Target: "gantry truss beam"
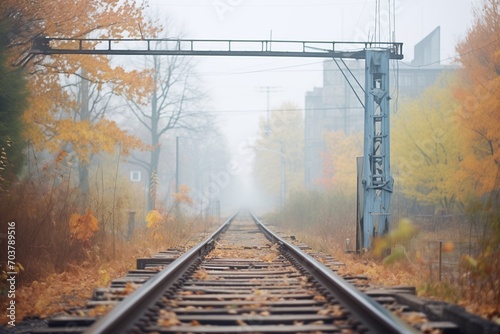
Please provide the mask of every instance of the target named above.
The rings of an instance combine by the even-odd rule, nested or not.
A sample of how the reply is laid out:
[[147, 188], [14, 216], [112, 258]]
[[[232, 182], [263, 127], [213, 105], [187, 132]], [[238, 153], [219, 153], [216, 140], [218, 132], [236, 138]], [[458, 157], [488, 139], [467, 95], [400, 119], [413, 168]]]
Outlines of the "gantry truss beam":
[[42, 54], [46, 55], [63, 54], [142, 55], [173, 55], [196, 56], [235, 56], [268, 57], [302, 57], [366, 59], [366, 50], [375, 48], [388, 49], [391, 59], [403, 59], [402, 43], [390, 42], [347, 42], [325, 41], [298, 41], [276, 40], [226, 40], [194, 39], [87, 39], [38, 37], [34, 41], [30, 54]]

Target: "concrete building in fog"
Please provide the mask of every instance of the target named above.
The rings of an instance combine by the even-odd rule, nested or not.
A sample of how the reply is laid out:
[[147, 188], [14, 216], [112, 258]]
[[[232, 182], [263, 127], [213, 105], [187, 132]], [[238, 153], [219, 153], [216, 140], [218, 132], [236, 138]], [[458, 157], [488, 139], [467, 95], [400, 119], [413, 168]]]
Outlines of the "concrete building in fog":
[[[326, 151], [325, 134], [332, 131], [342, 131], [346, 133], [363, 132], [364, 123], [364, 110], [359, 100], [364, 101], [365, 64], [363, 60], [326, 60], [323, 64], [323, 87], [317, 87], [306, 93], [305, 100], [305, 184], [308, 189], [318, 187], [317, 181], [322, 175], [322, 153]], [[391, 61], [391, 69], [390, 78], [392, 103], [391, 109], [395, 108], [406, 99], [416, 97], [433, 84], [442, 72], [454, 70], [453, 66], [440, 64], [440, 27], [438, 27], [427, 36], [414, 47], [414, 59], [409, 63], [399, 61]]]

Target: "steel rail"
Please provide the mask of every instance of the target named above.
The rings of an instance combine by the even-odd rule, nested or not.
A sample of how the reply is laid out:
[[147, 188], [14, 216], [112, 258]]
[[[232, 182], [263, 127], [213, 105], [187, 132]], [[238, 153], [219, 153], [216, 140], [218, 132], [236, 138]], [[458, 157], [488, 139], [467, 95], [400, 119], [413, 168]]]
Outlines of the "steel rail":
[[[249, 213], [254, 222], [270, 242], [279, 244], [282, 252], [289, 256], [311, 275], [345, 307], [352, 313], [353, 317], [362, 323], [370, 333], [418, 333], [416, 331], [370, 298], [363, 294], [319, 262], [295, 246], [287, 242], [265, 227], [254, 214]], [[98, 320], [83, 333], [125, 333], [133, 330], [139, 320], [170, 287], [174, 286], [193, 265], [212, 249], [215, 241], [229, 226], [232, 221], [237, 217], [238, 212], [231, 217], [206, 239], [173, 262], [168, 267], [161, 271], [149, 280], [142, 286], [127, 297], [105, 316]]]
[[85, 331], [84, 333], [94, 334], [99, 333], [125, 333], [133, 327], [139, 319], [155, 301], [159, 299], [162, 295], [169, 287], [174, 285], [193, 264], [210, 250], [218, 236], [226, 230], [237, 215], [238, 211], [227, 220], [213, 233], [207, 238], [189, 251], [181, 256], [149, 280], [120, 303], [105, 316], [101, 318]]
[[394, 315], [372, 299], [358, 290], [328, 268], [303, 251], [278, 236], [267, 228], [262, 223], [254, 214], [250, 212], [252, 218], [259, 228], [271, 242], [278, 243], [285, 253], [289, 255], [321, 284], [326, 289], [345, 307], [350, 310], [355, 318], [365, 325], [369, 332], [378, 333], [419, 333], [416, 330]]

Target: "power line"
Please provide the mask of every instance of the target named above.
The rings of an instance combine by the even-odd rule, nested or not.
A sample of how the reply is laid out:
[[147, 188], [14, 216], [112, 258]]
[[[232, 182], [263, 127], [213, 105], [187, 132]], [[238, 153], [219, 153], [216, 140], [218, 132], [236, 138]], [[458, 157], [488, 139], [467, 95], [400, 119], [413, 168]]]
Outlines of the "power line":
[[274, 86], [261, 86], [256, 88], [259, 90], [257, 91], [266, 93], [266, 102], [267, 120], [267, 124], [269, 124], [270, 120], [270, 93], [273, 92], [279, 92], [278, 87]]
[[[365, 3], [360, 1], [358, 2], [351, 2], [347, 1], [342, 3], [332, 3], [328, 2], [322, 3], [316, 3], [304, 2], [303, 4], [297, 3], [299, 4], [265, 4], [261, 5], [253, 4], [238, 4], [233, 7], [243, 7], [252, 8], [269, 7], [331, 7], [336, 6], [355, 5], [359, 5]], [[202, 4], [196, 4], [174, 3], [155, 3], [154, 6], [177, 7], [214, 7], [213, 3], [207, 4], [206, 3]], [[373, 4], [373, 1], [369, 2]]]
[[[228, 109], [224, 110], [199, 110], [195, 111], [191, 110], [186, 110], [183, 112], [189, 113], [202, 112], [214, 114], [232, 114], [236, 115], [248, 113], [267, 113], [267, 109]], [[362, 107], [319, 107], [317, 108], [309, 108], [305, 111], [309, 111], [332, 110], [362, 110]], [[291, 112], [304, 111], [304, 108], [294, 108], [292, 109], [281, 109], [271, 110], [271, 112], [277, 111], [282, 112]]]
[[[198, 73], [198, 75], [207, 76], [229, 75], [236, 75], [247, 74], [256, 73], [267, 72], [271, 72], [283, 69], [294, 68], [308, 66], [322, 63], [325, 61], [319, 61], [317, 62], [313, 62], [304, 64], [300, 64], [287, 66], [276, 67], [264, 69], [248, 71], [228, 72], [219, 73], [215, 72], [211, 73], [210, 72]], [[310, 70], [313, 71], [319, 71], [317, 70]]]
[[[363, 7], [359, 14], [358, 18], [356, 22], [355, 27], [357, 27], [359, 23], [361, 17], [363, 13], [368, 2], [368, 0], [365, 0]], [[354, 30], [351, 34], [350, 40], [352, 40], [355, 33]]]

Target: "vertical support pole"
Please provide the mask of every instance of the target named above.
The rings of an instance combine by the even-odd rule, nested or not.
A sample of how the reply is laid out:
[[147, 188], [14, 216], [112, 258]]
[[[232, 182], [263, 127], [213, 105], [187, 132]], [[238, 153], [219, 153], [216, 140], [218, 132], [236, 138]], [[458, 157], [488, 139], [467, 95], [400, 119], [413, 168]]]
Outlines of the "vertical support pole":
[[216, 203], [216, 212], [215, 216], [217, 217], [217, 223], [221, 222], [220, 221], [221, 215], [220, 204], [220, 200], [217, 200]]
[[393, 188], [393, 181], [390, 171], [390, 134], [389, 89], [389, 63], [390, 55], [388, 49], [367, 49], [366, 54], [365, 71], [365, 113], [363, 175], [364, 200], [363, 211], [363, 248], [369, 249], [373, 238], [388, 233], [390, 228], [390, 199]]
[[[175, 193], [178, 194], [179, 192], [179, 176], [180, 172], [179, 167], [180, 152], [179, 151], [179, 138], [180, 137], [176, 136], [176, 151], [175, 172]], [[174, 212], [176, 219], [181, 216], [181, 212], [179, 204], [176, 198], [174, 205]]]
[[176, 137], [176, 155], [175, 180], [175, 192], [178, 193], [179, 193], [179, 137]]
[[129, 211], [128, 216], [128, 227], [127, 236], [127, 240], [130, 240], [133, 234], [135, 227], [135, 211]]
[[364, 221], [363, 217], [364, 211], [363, 207], [364, 201], [364, 194], [363, 181], [362, 183], [363, 177], [363, 157], [356, 157], [357, 175], [357, 209], [356, 232], [356, 242], [355, 247], [356, 253], [360, 253], [364, 247], [363, 242], [363, 231]]
[[442, 241], [439, 241], [438, 259], [439, 263], [439, 274], [438, 278], [439, 282], [441, 282], [442, 274]]
[[429, 241], [428, 243], [428, 247], [429, 271], [429, 276], [431, 283], [433, 279], [433, 255], [432, 246], [432, 242]]
[[283, 210], [285, 206], [286, 186], [285, 164], [285, 159], [283, 150], [283, 146], [281, 149], [280, 162], [281, 186], [280, 197], [280, 205], [282, 210]]

